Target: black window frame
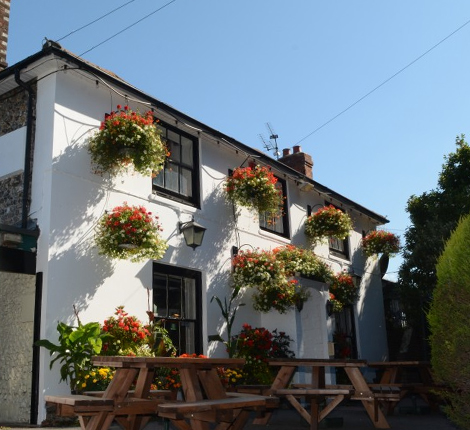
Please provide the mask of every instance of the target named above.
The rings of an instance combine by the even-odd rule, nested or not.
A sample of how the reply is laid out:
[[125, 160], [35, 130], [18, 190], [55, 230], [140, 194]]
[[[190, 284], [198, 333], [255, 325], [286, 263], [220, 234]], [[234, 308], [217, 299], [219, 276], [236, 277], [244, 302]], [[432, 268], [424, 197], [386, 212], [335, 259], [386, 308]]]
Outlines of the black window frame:
[[279, 232], [273, 229], [269, 228], [269, 224], [267, 221], [265, 226], [261, 224], [262, 217], [267, 217], [267, 212], [260, 213], [259, 216], [260, 229], [267, 232], [278, 235], [285, 238], [290, 239], [290, 232], [289, 213], [288, 209], [287, 186], [287, 181], [276, 176], [279, 184], [281, 185], [283, 198], [282, 215], [281, 214], [283, 232]]
[[[199, 138], [159, 119], [156, 119], [157, 125], [160, 125], [166, 129], [165, 135], [162, 134], [161, 137], [164, 142], [168, 142], [168, 130], [192, 141], [193, 145], [192, 154], [192, 167], [182, 161], [181, 160], [181, 156], [179, 161], [172, 158], [171, 151], [163, 170], [157, 174], [156, 178], [152, 178], [152, 191], [157, 194], [174, 200], [200, 208], [200, 172], [199, 149]], [[159, 177], [165, 179], [165, 171], [170, 163], [176, 164], [179, 168], [183, 168], [192, 171], [191, 184], [192, 194], [191, 196], [187, 196], [179, 192], [174, 191], [155, 183], [155, 179]]]
[[203, 321], [202, 298], [202, 272], [196, 270], [155, 262], [153, 262], [152, 283], [152, 309], [154, 309], [155, 299], [155, 275], [164, 275], [168, 277], [179, 278], [185, 278], [194, 279], [195, 283], [195, 306], [196, 318], [191, 318], [173, 317], [172, 315], [168, 315], [168, 307], [165, 315], [155, 315], [155, 320], [158, 321], [163, 320], [165, 328], [169, 329], [173, 323], [180, 324], [186, 322], [186, 321], [194, 323], [195, 327], [194, 332], [194, 351], [184, 351], [178, 350], [178, 355], [185, 353], [190, 353], [203, 354]]

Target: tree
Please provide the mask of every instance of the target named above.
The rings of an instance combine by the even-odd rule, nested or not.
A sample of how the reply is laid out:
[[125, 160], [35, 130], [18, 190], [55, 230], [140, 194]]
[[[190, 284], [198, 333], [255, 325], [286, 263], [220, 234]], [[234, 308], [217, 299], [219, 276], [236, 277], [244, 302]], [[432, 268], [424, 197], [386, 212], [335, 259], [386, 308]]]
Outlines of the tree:
[[448, 404], [446, 411], [450, 419], [463, 429], [470, 429], [470, 312], [470, 267], [468, 263], [470, 259], [470, 215], [462, 219], [446, 244], [444, 252], [438, 260], [437, 269], [437, 284], [434, 292], [428, 319], [431, 331], [430, 341], [431, 347], [431, 358], [433, 373], [437, 383], [443, 384], [449, 388], [442, 393]]
[[464, 134], [456, 138], [456, 151], [444, 157], [445, 162], [439, 175], [437, 188], [418, 196], [412, 195], [407, 202], [407, 211], [410, 217], [411, 225], [404, 234], [405, 243], [402, 251], [403, 261], [399, 271], [399, 283], [408, 324], [417, 331], [424, 333], [424, 313], [428, 308], [430, 299], [436, 284], [436, 264], [446, 242], [455, 228], [461, 216], [470, 212], [470, 147], [465, 140]]

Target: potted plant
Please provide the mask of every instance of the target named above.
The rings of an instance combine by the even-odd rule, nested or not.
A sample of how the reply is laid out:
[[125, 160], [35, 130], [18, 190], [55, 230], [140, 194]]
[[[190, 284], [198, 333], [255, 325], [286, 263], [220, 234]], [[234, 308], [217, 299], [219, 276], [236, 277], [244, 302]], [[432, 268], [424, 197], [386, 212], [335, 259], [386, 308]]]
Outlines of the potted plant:
[[388, 256], [392, 256], [400, 251], [400, 244], [399, 237], [392, 233], [382, 230], [374, 230], [365, 236], [361, 241], [361, 246], [363, 251], [365, 255], [369, 257], [382, 253]]
[[57, 331], [59, 335], [58, 344], [55, 344], [46, 339], [38, 340], [34, 345], [44, 347], [49, 350], [50, 354], [53, 358], [50, 362], [50, 370], [56, 362], [60, 363], [60, 380], [68, 383], [72, 392], [82, 392], [87, 386], [85, 379], [95, 367], [91, 364], [91, 357], [100, 354], [103, 346], [109, 337], [108, 333], [102, 332], [99, 322], [90, 322], [84, 325], [78, 319], [78, 326], [70, 326], [60, 321], [57, 326]]
[[332, 304], [333, 312], [340, 312], [344, 306], [352, 304], [357, 300], [358, 296], [358, 290], [354, 283], [352, 276], [343, 272], [333, 276], [331, 283], [329, 287], [330, 297], [330, 303]]
[[162, 258], [168, 246], [167, 242], [159, 235], [162, 229], [158, 221], [158, 217], [147, 211], [145, 207], [141, 206], [129, 206], [125, 201], [122, 205], [116, 207], [102, 216], [97, 226], [95, 234], [95, 240], [101, 254], [118, 259], [129, 259], [134, 262], [141, 261], [145, 259], [153, 259], [157, 260]]
[[274, 176], [269, 167], [263, 167], [256, 165], [254, 167], [236, 168], [233, 172], [231, 176], [226, 179], [225, 186], [226, 196], [232, 203], [262, 212], [278, 212], [283, 203], [282, 190], [277, 187], [277, 178]]
[[127, 106], [117, 105], [117, 110], [106, 115], [98, 131], [89, 141], [89, 150], [93, 164], [97, 167], [96, 171], [104, 171], [113, 175], [126, 171], [132, 165], [134, 170], [144, 175], [155, 175], [162, 170], [169, 151], [161, 139], [160, 134], [151, 111], [143, 114], [133, 111]]
[[319, 241], [327, 237], [333, 237], [342, 240], [349, 236], [352, 226], [352, 222], [350, 216], [341, 210], [331, 205], [323, 207], [308, 217], [305, 223], [305, 232], [308, 237], [315, 241]]

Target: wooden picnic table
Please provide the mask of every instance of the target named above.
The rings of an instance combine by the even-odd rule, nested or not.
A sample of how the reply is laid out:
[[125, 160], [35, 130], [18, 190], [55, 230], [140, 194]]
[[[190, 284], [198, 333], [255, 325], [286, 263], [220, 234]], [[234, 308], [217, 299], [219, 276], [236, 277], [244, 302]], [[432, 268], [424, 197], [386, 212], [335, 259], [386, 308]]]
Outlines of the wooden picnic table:
[[[82, 430], [107, 430], [115, 419], [125, 430], [139, 430], [145, 426], [152, 415], [159, 415], [169, 419], [175, 428], [182, 430], [209, 430], [209, 423], [216, 423], [215, 429], [242, 429], [249, 417], [250, 410], [264, 408], [268, 399], [262, 396], [246, 395], [231, 395], [227, 393], [217, 373], [218, 367], [231, 368], [243, 367], [245, 359], [149, 357], [98, 356], [91, 359], [95, 366], [111, 367], [116, 369], [114, 377], [101, 397], [83, 396], [66, 396], [62, 397], [46, 396], [46, 400], [53, 403], [73, 405], [78, 416]], [[156, 369], [162, 367], [179, 370], [183, 399], [177, 401], [149, 395]]]
[[[438, 388], [433, 381], [431, 370], [431, 364], [427, 361], [380, 361], [376, 362], [369, 362], [367, 366], [379, 370], [381, 374], [378, 384], [383, 387], [387, 386], [394, 387], [400, 390], [400, 399], [410, 393], [419, 395], [429, 405], [436, 410], [437, 404], [434, 400], [431, 391]], [[387, 413], [392, 413], [396, 403], [389, 403], [387, 406]]]
[[[389, 428], [389, 424], [382, 412], [377, 406], [376, 398], [360, 370], [367, 366], [367, 361], [361, 360], [317, 359], [299, 358], [297, 359], [276, 359], [269, 361], [269, 365], [280, 367], [270, 390], [271, 395], [286, 398], [299, 413], [310, 425], [310, 430], [317, 430], [320, 422], [346, 398], [357, 400], [361, 401], [375, 428]], [[352, 385], [345, 386], [325, 386], [325, 376], [326, 368], [343, 368]], [[293, 376], [301, 367], [311, 371], [311, 381], [306, 384], [291, 384]], [[256, 424], [267, 424], [271, 414], [268, 412], [264, 418], [256, 420]], [[310, 405], [310, 411], [306, 410], [299, 401], [303, 397]], [[322, 410], [321, 405], [327, 397], [331, 400]]]

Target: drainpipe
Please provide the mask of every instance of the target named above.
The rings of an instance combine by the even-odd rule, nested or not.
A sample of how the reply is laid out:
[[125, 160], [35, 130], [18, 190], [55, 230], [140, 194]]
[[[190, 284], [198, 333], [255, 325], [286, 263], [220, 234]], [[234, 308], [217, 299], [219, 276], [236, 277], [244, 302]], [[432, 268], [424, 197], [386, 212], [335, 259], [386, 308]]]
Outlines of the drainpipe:
[[34, 92], [30, 85], [20, 80], [20, 72], [17, 68], [15, 71], [15, 80], [19, 86], [25, 89], [28, 93], [27, 121], [26, 126], [27, 127], [26, 134], [25, 156], [24, 163], [24, 178], [23, 189], [22, 212], [21, 227], [27, 229], [28, 213], [28, 200], [30, 189], [31, 163], [31, 158], [33, 142], [32, 140], [33, 136], [32, 132], [33, 130], [33, 104]]

